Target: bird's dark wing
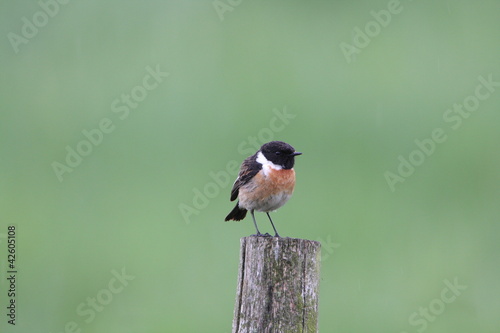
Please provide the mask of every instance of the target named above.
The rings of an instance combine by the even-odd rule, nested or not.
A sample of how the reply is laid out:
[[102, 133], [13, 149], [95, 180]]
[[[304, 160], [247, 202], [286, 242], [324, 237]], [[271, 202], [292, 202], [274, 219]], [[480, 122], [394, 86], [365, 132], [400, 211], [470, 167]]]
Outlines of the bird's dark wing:
[[238, 177], [235, 181], [232, 187], [230, 200], [233, 201], [238, 197], [240, 187], [248, 183], [261, 169], [262, 165], [256, 161], [256, 155], [252, 155], [243, 161], [242, 166], [241, 164], [240, 171]]

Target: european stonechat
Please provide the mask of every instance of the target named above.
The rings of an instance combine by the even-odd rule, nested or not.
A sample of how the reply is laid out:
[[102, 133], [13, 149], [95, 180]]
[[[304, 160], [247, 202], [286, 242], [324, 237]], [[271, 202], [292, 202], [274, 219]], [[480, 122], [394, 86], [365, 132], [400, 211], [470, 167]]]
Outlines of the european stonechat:
[[285, 204], [290, 198], [293, 192], [295, 184], [295, 172], [293, 168], [295, 157], [303, 153], [298, 152], [290, 145], [284, 142], [278, 141], [272, 141], [265, 144], [253, 155], [244, 160], [240, 168], [239, 174], [234, 183], [231, 193], [230, 200], [233, 201], [238, 198], [238, 202], [234, 208], [226, 217], [225, 221], [233, 220], [239, 221], [245, 218], [247, 211], [251, 212], [254, 224], [257, 231], [257, 236], [263, 236], [258, 229], [254, 214], [254, 211], [265, 212], [268, 217], [275, 232], [275, 237], [280, 237], [268, 212], [276, 210]]

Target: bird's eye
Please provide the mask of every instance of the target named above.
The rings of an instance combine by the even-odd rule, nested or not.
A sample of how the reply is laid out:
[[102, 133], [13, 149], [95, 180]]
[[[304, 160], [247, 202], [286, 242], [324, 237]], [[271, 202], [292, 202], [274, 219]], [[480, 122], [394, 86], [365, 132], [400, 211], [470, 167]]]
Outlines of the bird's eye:
[[280, 151], [276, 151], [275, 154], [277, 155], [281, 155], [281, 152]]

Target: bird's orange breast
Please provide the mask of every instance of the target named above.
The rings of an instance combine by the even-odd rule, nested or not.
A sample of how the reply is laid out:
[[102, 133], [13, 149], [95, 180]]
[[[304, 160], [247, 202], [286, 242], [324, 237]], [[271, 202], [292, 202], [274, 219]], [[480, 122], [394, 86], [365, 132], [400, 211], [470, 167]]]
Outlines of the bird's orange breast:
[[265, 174], [262, 170], [254, 176], [251, 182], [239, 190], [248, 200], [261, 200], [270, 196], [278, 194], [283, 192], [287, 194], [291, 195], [294, 189], [295, 181], [295, 171], [292, 169], [284, 169], [278, 170], [270, 169], [265, 176]]
[[278, 192], [283, 191], [288, 191], [292, 192], [294, 188], [295, 182], [295, 172], [293, 169], [289, 169], [273, 170], [271, 169], [266, 177], [262, 177], [264, 178], [263, 182], [269, 187]]

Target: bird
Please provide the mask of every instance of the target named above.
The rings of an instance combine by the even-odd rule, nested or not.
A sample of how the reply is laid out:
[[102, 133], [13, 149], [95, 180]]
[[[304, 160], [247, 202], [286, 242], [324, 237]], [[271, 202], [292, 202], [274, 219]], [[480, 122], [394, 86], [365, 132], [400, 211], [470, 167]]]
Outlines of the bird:
[[270, 221], [275, 233], [275, 237], [280, 237], [269, 214], [281, 207], [291, 198], [295, 185], [295, 173], [294, 169], [295, 157], [303, 153], [297, 151], [290, 145], [281, 141], [272, 141], [262, 145], [258, 151], [244, 160], [241, 165], [238, 176], [233, 185], [230, 196], [230, 202], [239, 199], [232, 211], [226, 216], [225, 221], [239, 221], [244, 219], [248, 211], [250, 211], [257, 232], [256, 236], [271, 236], [267, 233], [264, 235], [259, 230], [255, 218], [254, 211], [266, 213]]

